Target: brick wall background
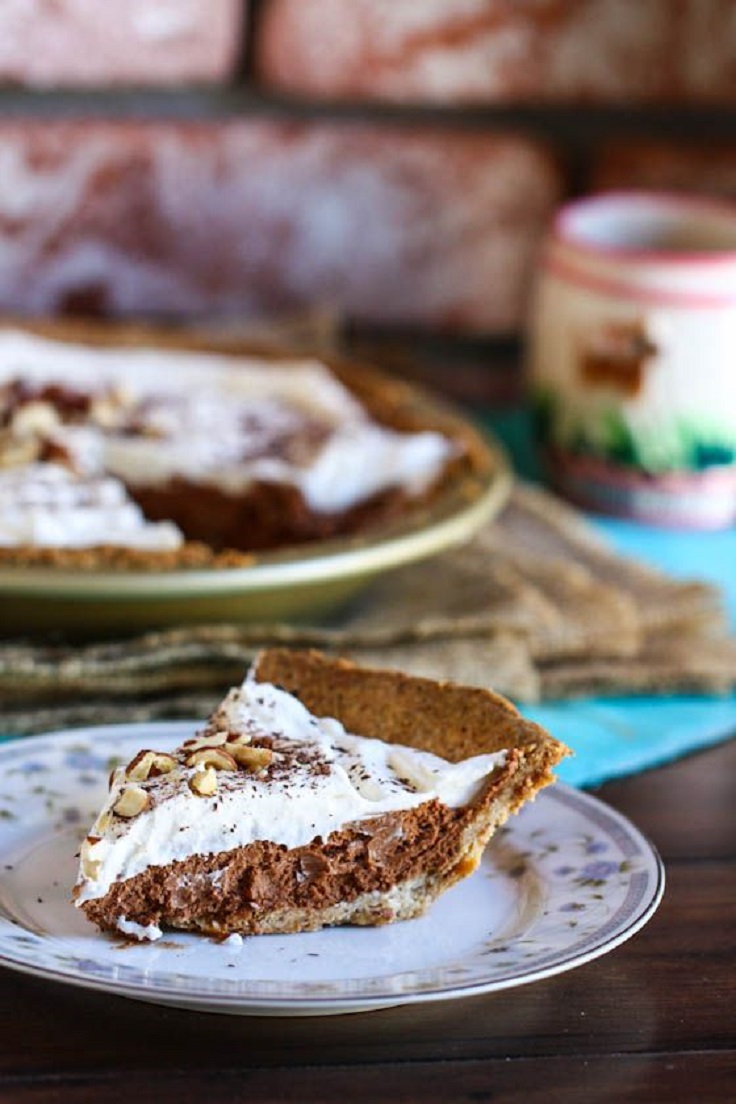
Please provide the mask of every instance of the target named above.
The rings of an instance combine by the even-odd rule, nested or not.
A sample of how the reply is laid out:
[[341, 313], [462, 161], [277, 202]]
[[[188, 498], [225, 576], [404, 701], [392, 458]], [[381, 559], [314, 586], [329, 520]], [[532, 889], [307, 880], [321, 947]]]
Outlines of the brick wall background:
[[352, 345], [463, 397], [500, 402], [518, 387], [517, 348], [537, 249], [553, 210], [565, 197], [598, 188], [645, 187], [705, 192], [736, 199], [736, 4], [731, 0], [281, 0], [136, 0], [112, 6], [95, 0], [5, 0], [0, 12], [0, 312], [140, 314], [189, 319], [252, 318], [325, 307], [341, 318]]

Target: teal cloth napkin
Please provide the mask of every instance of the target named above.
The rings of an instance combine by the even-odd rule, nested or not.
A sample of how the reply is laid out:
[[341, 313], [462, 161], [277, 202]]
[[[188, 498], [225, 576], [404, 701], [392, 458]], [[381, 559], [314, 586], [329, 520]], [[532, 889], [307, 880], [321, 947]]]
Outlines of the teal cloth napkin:
[[[561, 765], [558, 772], [561, 780], [580, 787], [593, 787], [615, 778], [642, 771], [736, 736], [736, 696], [717, 698], [685, 696], [661, 697], [599, 698], [526, 707], [521, 711], [570, 745], [576, 754]], [[736, 529], [707, 533], [662, 530], [628, 521], [590, 518], [603, 535], [619, 552], [642, 560], [677, 577], [702, 579], [716, 583], [725, 595], [732, 626], [736, 632]], [[504, 442], [520, 474], [531, 479], [538, 478], [528, 416], [523, 410], [482, 419]]]

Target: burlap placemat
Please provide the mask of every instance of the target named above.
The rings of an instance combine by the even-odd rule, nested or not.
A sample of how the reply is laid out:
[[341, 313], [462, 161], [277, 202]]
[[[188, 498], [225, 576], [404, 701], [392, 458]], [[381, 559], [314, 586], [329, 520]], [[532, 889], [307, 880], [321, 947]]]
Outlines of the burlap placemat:
[[0, 645], [0, 727], [7, 732], [25, 733], [69, 725], [204, 715], [230, 685], [241, 680], [254, 653], [270, 642], [319, 647], [369, 664], [492, 687], [521, 703], [599, 693], [728, 692], [736, 687], [736, 642], [727, 635], [725, 612], [718, 589], [701, 582], [680, 582], [610, 550], [581, 516], [542, 490], [518, 485], [502, 515], [468, 545], [429, 562], [397, 570], [376, 582], [336, 620], [320, 625], [220, 625], [151, 632], [133, 639], [71, 647], [10, 640]]

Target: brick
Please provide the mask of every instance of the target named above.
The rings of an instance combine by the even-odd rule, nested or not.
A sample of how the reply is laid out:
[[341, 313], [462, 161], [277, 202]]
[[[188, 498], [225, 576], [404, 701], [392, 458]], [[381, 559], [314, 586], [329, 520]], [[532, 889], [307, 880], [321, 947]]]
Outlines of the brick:
[[33, 86], [51, 86], [129, 84], [158, 85], [185, 82], [212, 82], [228, 77], [239, 51], [244, 6], [240, 0], [127, 0], [123, 3], [107, 3], [96, 0], [5, 0], [0, 6], [0, 81]]
[[400, 102], [460, 103], [464, 102], [589, 100], [612, 101], [657, 97], [671, 91], [670, 53], [673, 6], [670, 0], [528, 0], [457, 0], [450, 4], [443, 0], [369, 0], [266, 0], [257, 32], [255, 56], [261, 80], [272, 87], [318, 98], [379, 99]]
[[595, 190], [644, 189], [696, 193], [736, 200], [736, 144], [707, 146], [691, 144], [618, 140], [605, 147], [593, 169], [591, 187]]
[[495, 333], [518, 327], [537, 243], [561, 190], [560, 176], [546, 149], [519, 137], [441, 129], [328, 123], [288, 123], [262, 119], [201, 124], [187, 122], [45, 121], [0, 123], [0, 309], [39, 312], [71, 310], [115, 314], [155, 313], [180, 316], [253, 315], [327, 305], [367, 323], [407, 325], [450, 332]]
[[736, 3], [732, 0], [686, 0], [680, 29], [681, 57], [681, 78], [684, 96], [691, 101], [734, 103], [736, 99]]

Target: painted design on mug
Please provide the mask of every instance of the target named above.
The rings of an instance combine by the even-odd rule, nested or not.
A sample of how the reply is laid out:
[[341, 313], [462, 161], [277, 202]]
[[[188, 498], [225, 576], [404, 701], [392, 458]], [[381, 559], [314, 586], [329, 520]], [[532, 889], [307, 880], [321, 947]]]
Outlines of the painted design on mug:
[[662, 375], [667, 373], [669, 351], [657, 328], [644, 317], [620, 318], [601, 321], [582, 330], [573, 344], [574, 365], [567, 383], [561, 386], [537, 379], [533, 396], [538, 440], [570, 457], [593, 458], [652, 477], [666, 474], [699, 472], [736, 463], [736, 431], [730, 423], [729, 410], [690, 411], [681, 403], [673, 402], [662, 387]]
[[630, 322], [615, 321], [599, 326], [582, 345], [578, 367], [579, 381], [583, 386], [612, 388], [627, 398], [633, 398], [640, 394], [644, 386], [647, 367], [658, 352], [657, 346], [646, 333], [645, 323], [641, 320]]

